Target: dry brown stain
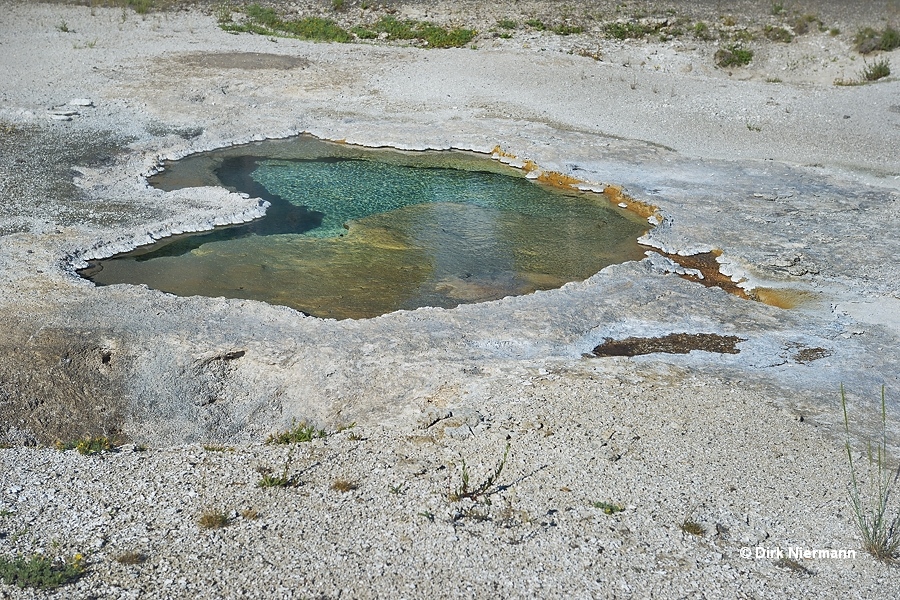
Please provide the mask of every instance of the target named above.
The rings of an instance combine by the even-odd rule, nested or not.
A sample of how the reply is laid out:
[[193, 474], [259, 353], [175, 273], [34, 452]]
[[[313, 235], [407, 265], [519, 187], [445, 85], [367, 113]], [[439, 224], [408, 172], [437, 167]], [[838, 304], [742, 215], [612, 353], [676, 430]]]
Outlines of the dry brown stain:
[[753, 289], [750, 293], [750, 297], [765, 304], [785, 309], [791, 309], [806, 303], [812, 301], [816, 298], [816, 294], [807, 291], [785, 288], [770, 288], [760, 287]]
[[[627, 205], [627, 210], [646, 218], [658, 214], [658, 208], [650, 204], [636, 200], [626, 195], [621, 186], [605, 184], [603, 194], [612, 203], [618, 205], [623, 203]], [[522, 161], [522, 170], [526, 172], [541, 171], [537, 181], [550, 185], [568, 189], [576, 188], [580, 185], [591, 185], [585, 181], [564, 173], [542, 170], [533, 160], [527, 159]], [[508, 159], [512, 161], [519, 159], [516, 155], [506, 152], [498, 145], [491, 151], [492, 155]]]

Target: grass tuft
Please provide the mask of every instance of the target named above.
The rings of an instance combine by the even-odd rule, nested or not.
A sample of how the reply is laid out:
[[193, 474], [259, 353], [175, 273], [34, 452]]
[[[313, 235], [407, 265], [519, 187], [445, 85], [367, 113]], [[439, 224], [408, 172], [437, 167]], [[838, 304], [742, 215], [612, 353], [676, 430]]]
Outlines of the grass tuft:
[[725, 68], [735, 66], [745, 66], [751, 62], [753, 57], [753, 50], [746, 49], [738, 44], [732, 44], [717, 51], [714, 56], [715, 63], [720, 67]]
[[795, 35], [799, 36], [805, 34], [809, 31], [812, 24], [817, 24], [821, 32], [825, 30], [824, 24], [813, 14], [805, 14], [796, 17], [793, 21], [791, 26]]
[[381, 17], [375, 25], [375, 30], [381, 33], [387, 34], [387, 39], [396, 40], [410, 40], [416, 37], [414, 30], [414, 22], [409, 20], [401, 21], [390, 15], [386, 15]]
[[854, 43], [857, 51], [863, 54], [868, 54], [875, 51], [883, 51], [888, 52], [900, 47], [900, 32], [888, 26], [880, 32], [871, 28], [866, 28], [859, 31], [854, 38]]
[[333, 481], [330, 487], [333, 490], [338, 491], [344, 493], [352, 491], [358, 489], [359, 485], [355, 482], [350, 480], [338, 479]]
[[291, 34], [302, 39], [318, 41], [331, 41], [345, 43], [351, 41], [351, 35], [333, 21], [320, 17], [306, 17], [297, 20], [282, 22], [277, 30]]
[[216, 509], [208, 509], [202, 513], [202, 514], [198, 520], [198, 525], [204, 529], [218, 529], [227, 526], [230, 522], [229, 518], [223, 511]]
[[349, 31], [359, 39], [364, 40], [374, 39], [378, 37], [378, 32], [366, 28], [362, 26], [355, 26]]
[[553, 27], [552, 31], [558, 35], [562, 36], [566, 36], [574, 34], [578, 34], [583, 33], [584, 29], [580, 26], [572, 26], [564, 24], [561, 24]]
[[205, 444], [201, 446], [205, 451], [210, 452], [234, 452], [235, 448], [234, 447], [215, 444]]
[[[232, 33], [254, 33], [260, 35], [290, 37], [316, 41], [350, 42], [355, 39], [368, 40], [381, 37], [390, 41], [405, 40], [417, 40], [422, 44], [434, 48], [464, 47], [469, 44], [476, 34], [474, 30], [458, 28], [450, 29], [424, 21], [400, 20], [390, 15], [383, 16], [374, 25], [368, 26], [358, 25], [346, 30], [330, 19], [316, 16], [309, 16], [294, 20], [283, 20], [273, 8], [252, 4], [244, 9], [245, 19], [238, 23], [232, 20], [230, 10], [221, 12], [219, 19], [219, 28]], [[338, 11], [345, 7], [344, 2], [333, 2], [333, 8]]]
[[133, 9], [136, 13], [141, 14], [148, 14], [153, 7], [153, 0], [126, 0], [126, 4]]
[[876, 81], [891, 75], [890, 64], [887, 59], [882, 59], [869, 64], [867, 63], [860, 75], [863, 80], [868, 81]]
[[443, 48], [464, 47], [476, 36], [475, 30], [455, 28], [457, 29], [448, 30], [434, 25], [422, 24], [419, 30], [423, 39], [433, 48]]
[[631, 39], [640, 39], [653, 32], [653, 28], [637, 22], [632, 21], [630, 22], [618, 22], [608, 23], [604, 28], [608, 36], [614, 39], [620, 40]]
[[788, 43], [792, 42], [794, 37], [792, 33], [783, 27], [775, 27], [767, 25], [764, 29], [764, 33], [765, 37], [772, 41], [784, 43]]
[[276, 487], [280, 488], [297, 487], [301, 483], [298, 476], [289, 476], [288, 471], [290, 459], [287, 460], [283, 470], [280, 475], [273, 474], [271, 469], [267, 467], [260, 467], [257, 469], [262, 475], [261, 479], [257, 482], [256, 486], [260, 488], [272, 488]]
[[374, 28], [376, 32], [386, 34], [386, 39], [391, 41], [404, 40], [419, 40], [434, 48], [441, 48], [464, 47], [476, 36], [475, 30], [457, 28], [453, 29], [447, 29], [424, 21], [406, 20], [399, 20], [392, 16], [386, 14], [375, 23]]
[[871, 64], [867, 63], [865, 67], [859, 74], [859, 79], [846, 79], [842, 77], [835, 79], [834, 85], [839, 86], [857, 86], [864, 85], [871, 82], [877, 81], [890, 75], [891, 73], [889, 60], [885, 59], [881, 59]]
[[306, 421], [302, 421], [298, 423], [294, 421], [290, 430], [268, 435], [266, 442], [268, 444], [285, 444], [311, 442], [314, 439], [326, 438], [327, 434], [325, 430], [317, 428]]
[[277, 475], [273, 474], [273, 470], [267, 466], [258, 466], [256, 470], [262, 475], [261, 479], [255, 484], [260, 488], [270, 488], [277, 487], [282, 488], [293, 487], [297, 487], [302, 484], [298, 475], [288, 475], [289, 469], [291, 464], [293, 449], [287, 457], [281, 474]]
[[79, 440], [67, 442], [57, 442], [56, 448], [60, 450], [77, 450], [80, 454], [88, 456], [108, 452], [113, 450], [113, 445], [110, 439], [105, 437], [90, 437]]
[[[120, 7], [124, 9], [130, 8], [139, 14], [143, 15], [147, 14], [152, 10], [157, 7], [154, 0], [91, 0], [91, 8], [98, 5]], [[164, 9], [168, 6], [172, 4], [172, 0], [168, 0], [161, 3], [160, 8]]]
[[231, 18], [230, 11], [222, 11], [219, 17], [219, 27], [226, 31], [234, 33], [255, 33], [260, 35], [290, 37], [316, 41], [330, 41], [346, 43], [352, 40], [353, 36], [330, 19], [319, 17], [306, 17], [294, 20], [283, 20], [273, 8], [260, 6], [259, 4], [251, 4], [244, 9], [246, 19], [241, 23], [235, 23]]
[[246, 13], [249, 18], [264, 26], [275, 28], [281, 21], [274, 9], [270, 7], [264, 7], [257, 4], [251, 4], [246, 9]]
[[467, 465], [463, 459], [462, 463], [461, 484], [457, 489], [449, 494], [450, 501], [459, 501], [463, 499], [477, 500], [479, 497], [491, 494], [491, 488], [495, 485], [501, 474], [507, 460], [511, 444], [507, 443], [502, 457], [495, 469], [488, 477], [479, 484], [474, 486], [470, 486], [470, 477]]
[[256, 485], [258, 488], [269, 488], [278, 487], [280, 488], [295, 487], [300, 484], [296, 477], [290, 477], [283, 475], [274, 475], [270, 473], [263, 475]]
[[619, 504], [600, 501], [593, 503], [593, 507], [600, 509], [607, 515], [613, 515], [617, 513], [625, 511], [625, 506]]
[[82, 554], [77, 554], [70, 560], [66, 561], [49, 558], [39, 554], [35, 554], [29, 559], [18, 557], [14, 559], [0, 558], [0, 580], [9, 585], [15, 585], [21, 588], [29, 587], [43, 589], [55, 588], [78, 579], [85, 571]]
[[682, 531], [691, 535], [699, 537], [705, 535], [706, 531], [705, 527], [691, 518], [689, 517], [684, 520], [679, 526]]
[[692, 28], [692, 32], [695, 38], [700, 40], [709, 41], [715, 39], [716, 35], [705, 22], [699, 20]]
[[848, 485], [848, 490], [857, 528], [863, 540], [863, 548], [877, 559], [890, 563], [896, 563], [900, 558], [900, 505], [892, 498], [900, 475], [900, 467], [895, 471], [888, 466], [887, 461], [885, 389], [882, 385], [881, 402], [881, 438], [874, 449], [870, 440], [867, 444], [867, 466], [866, 473], [867, 487], [862, 490], [853, 457], [853, 452], [850, 441], [849, 424], [845, 391], [841, 384], [841, 401], [844, 414], [846, 440], [845, 445], [849, 463], [851, 480]]

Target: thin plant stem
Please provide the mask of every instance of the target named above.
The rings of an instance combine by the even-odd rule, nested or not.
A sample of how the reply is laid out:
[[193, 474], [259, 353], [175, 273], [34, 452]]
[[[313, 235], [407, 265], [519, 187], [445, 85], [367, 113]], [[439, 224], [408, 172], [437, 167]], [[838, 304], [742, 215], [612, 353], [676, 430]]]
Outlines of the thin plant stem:
[[[850, 469], [850, 480], [848, 490], [857, 526], [863, 541], [864, 549], [878, 559], [887, 562], [896, 563], [900, 557], [900, 507], [894, 507], [891, 502], [894, 489], [900, 478], [900, 467], [894, 472], [888, 467], [886, 421], [886, 398], [884, 385], [881, 391], [881, 439], [873, 451], [871, 440], [867, 444], [868, 472], [868, 499], [861, 491], [853, 459], [853, 454], [850, 438], [849, 421], [845, 391], [841, 384], [841, 399], [844, 416], [846, 438], [845, 443]], [[892, 510], [897, 512], [891, 516]]]

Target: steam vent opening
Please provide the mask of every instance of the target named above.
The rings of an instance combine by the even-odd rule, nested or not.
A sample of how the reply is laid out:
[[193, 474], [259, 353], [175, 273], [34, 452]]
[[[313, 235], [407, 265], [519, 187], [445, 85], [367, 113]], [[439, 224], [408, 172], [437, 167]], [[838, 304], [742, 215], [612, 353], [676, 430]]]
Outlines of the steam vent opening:
[[310, 315], [326, 318], [368, 318], [399, 310], [430, 306], [447, 308], [555, 288], [571, 281], [584, 280], [610, 264], [642, 259], [645, 251], [635, 241], [648, 227], [642, 217], [616, 207], [604, 194], [581, 192], [526, 179], [524, 172], [479, 154], [457, 151], [416, 152], [356, 147], [303, 136], [286, 140], [272, 140], [198, 154], [165, 165], [165, 170], [151, 179], [151, 184], [164, 190], [215, 184], [271, 202], [265, 217], [254, 222], [191, 235], [174, 236], [125, 254], [93, 262], [79, 273], [99, 285], [140, 284], [178, 295], [252, 299], [291, 307]]

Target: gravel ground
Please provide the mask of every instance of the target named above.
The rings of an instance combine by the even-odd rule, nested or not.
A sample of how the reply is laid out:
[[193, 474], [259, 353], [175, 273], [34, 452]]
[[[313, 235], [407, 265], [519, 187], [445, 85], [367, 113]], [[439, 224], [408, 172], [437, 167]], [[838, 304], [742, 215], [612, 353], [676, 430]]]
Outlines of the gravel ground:
[[[437, 50], [387, 43], [326, 44], [225, 33], [216, 26], [217, 4], [199, 1], [143, 16], [126, 9], [0, 0], [0, 282], [0, 556], [82, 557], [83, 576], [54, 591], [0, 585], [0, 598], [374, 597], [733, 598], [805, 597], [894, 598], [900, 596], [895, 569], [863, 553], [849, 506], [839, 385], [847, 389], [855, 450], [878, 429], [878, 390], [888, 386], [888, 447], [897, 448], [900, 244], [889, 228], [900, 215], [898, 78], [860, 86], [834, 86], [834, 79], [857, 77], [864, 60], [851, 46], [856, 29], [897, 21], [897, 2], [816, 3], [817, 27], [787, 44], [768, 41], [759, 32], [807, 13], [794, 6], [775, 16], [769, 3], [651, 3], [557, 2], [388, 2], [334, 12], [330, 3], [266, 3], [286, 12], [327, 15], [349, 25], [392, 14], [479, 29], [473, 48]], [[654, 207], [647, 260], [616, 265], [562, 289], [449, 310], [423, 309], [359, 321], [328, 321], [252, 301], [173, 296], [138, 286], [94, 287], [73, 273], [87, 259], [110, 255], [176, 232], [201, 230], [260, 217], [265, 205], [212, 186], [163, 193], [145, 182], [165, 158], [303, 132], [369, 146], [502, 151], [596, 187], [622, 186], [628, 199]], [[692, 37], [611, 41], [602, 26], [639, 13], [644, 19], [685, 18], [753, 34], [754, 61], [745, 68], [717, 69], [712, 57], [723, 42]], [[736, 336], [738, 352], [587, 358], [593, 348], [608, 339], [659, 338], [682, 333]], [[770, 304], [747, 300], [677, 277], [672, 257], [717, 250], [719, 271]], [[327, 430], [327, 437], [292, 446], [265, 445], [266, 436], [304, 418]], [[473, 485], [487, 480], [510, 444], [501, 474], [478, 499], [452, 500], [466, 464]], [[88, 457], [53, 445], [91, 436], [113, 437], [117, 450]], [[582, 34], [562, 36], [523, 25], [530, 17], [585, 26]], [[265, 472], [294, 478], [292, 488], [258, 488]], [[198, 522], [205, 511], [224, 513], [227, 526], [204, 530]], [[495, 25], [506, 17], [519, 23], [509, 39]], [[897, 50], [876, 56], [900, 64]], [[609, 515], [598, 502], [623, 507]]]
[[[511, 412], [450, 409], [451, 416], [425, 428], [400, 432], [359, 426], [312, 442], [293, 445], [184, 446], [138, 451], [130, 446], [99, 456], [83, 456], [74, 451], [11, 449], [0, 455], [7, 478], [0, 499], [9, 553], [85, 554], [88, 571], [81, 580], [46, 596], [64, 598], [115, 597], [554, 597], [810, 597], [824, 592], [850, 598], [890, 597], [897, 590], [889, 583], [890, 569], [865, 557], [847, 524], [847, 504], [841, 487], [832, 484], [846, 474], [842, 450], [759, 394], [729, 391], [716, 380], [686, 374], [676, 390], [667, 372], [662, 386], [653, 372], [638, 383], [586, 365], [578, 370], [538, 375], [497, 390], [510, 396]], [[508, 442], [510, 455], [498, 479], [482, 498], [451, 501], [447, 494], [459, 488], [464, 460], [474, 486], [489, 478]], [[794, 548], [856, 551], [856, 558], [779, 559]], [[296, 478], [296, 488], [258, 488], [261, 467]], [[206, 530], [197, 523], [206, 512], [221, 512], [229, 518], [226, 527]], [[116, 561], [129, 552], [140, 554], [144, 562], [128, 566]], [[458, 441], [452, 432], [463, 424], [478, 434]], [[602, 501], [625, 509], [609, 516], [596, 504]], [[750, 423], [761, 422], [778, 441], [760, 435]], [[11, 598], [45, 596], [4, 588]], [[701, 526], [695, 535], [682, 530], [688, 520]], [[350, 491], [335, 490], [340, 481], [353, 483]]]

